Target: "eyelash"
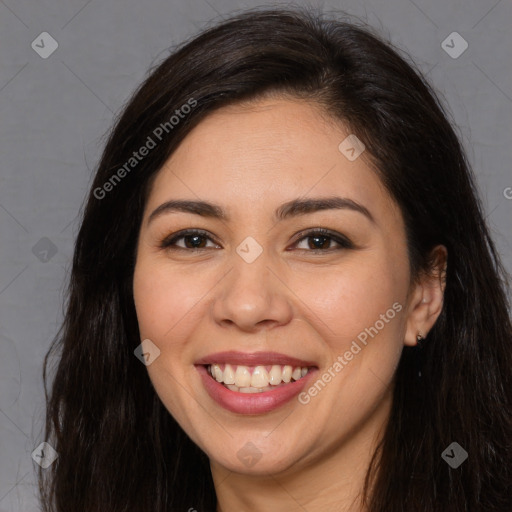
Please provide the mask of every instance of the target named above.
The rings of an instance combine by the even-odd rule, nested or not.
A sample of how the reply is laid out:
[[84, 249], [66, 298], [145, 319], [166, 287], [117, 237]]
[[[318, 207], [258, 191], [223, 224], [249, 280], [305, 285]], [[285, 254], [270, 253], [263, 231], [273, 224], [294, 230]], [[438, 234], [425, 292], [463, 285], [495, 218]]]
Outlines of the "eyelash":
[[[315, 235], [327, 238], [332, 240], [339, 244], [339, 248], [319, 249], [298, 249], [303, 251], [317, 253], [322, 253], [346, 249], [353, 249], [354, 245], [349, 239], [339, 234], [323, 228], [318, 228], [300, 232], [296, 235], [299, 237], [294, 244], [295, 245], [305, 239], [314, 237]], [[205, 231], [197, 229], [187, 229], [176, 233], [165, 238], [159, 242], [159, 248], [172, 251], [177, 250], [192, 252], [205, 250], [209, 248], [187, 248], [174, 245], [177, 241], [188, 236], [202, 236], [217, 244]]]

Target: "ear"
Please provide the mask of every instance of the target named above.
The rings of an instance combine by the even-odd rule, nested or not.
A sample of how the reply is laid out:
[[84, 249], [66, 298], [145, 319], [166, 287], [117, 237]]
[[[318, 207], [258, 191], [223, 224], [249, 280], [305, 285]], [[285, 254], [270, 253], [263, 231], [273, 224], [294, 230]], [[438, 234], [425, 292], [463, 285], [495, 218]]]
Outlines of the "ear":
[[404, 345], [413, 346], [417, 345], [417, 337], [419, 334], [422, 338], [426, 338], [428, 333], [433, 326], [441, 312], [443, 304], [444, 293], [446, 284], [447, 252], [446, 247], [439, 245], [432, 250], [430, 257], [431, 264], [429, 270], [423, 272], [418, 279], [418, 282], [414, 284], [409, 296]]

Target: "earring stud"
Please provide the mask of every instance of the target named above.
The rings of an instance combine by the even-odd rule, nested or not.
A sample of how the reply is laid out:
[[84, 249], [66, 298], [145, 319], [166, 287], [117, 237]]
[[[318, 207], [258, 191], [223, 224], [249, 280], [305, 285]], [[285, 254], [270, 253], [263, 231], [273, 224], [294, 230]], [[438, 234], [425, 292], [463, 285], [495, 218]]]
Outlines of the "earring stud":
[[419, 382], [423, 382], [422, 375], [423, 358], [422, 356], [424, 343], [425, 339], [421, 333], [418, 333], [416, 337], [417, 341], [417, 344], [415, 352], [415, 360], [416, 374]]

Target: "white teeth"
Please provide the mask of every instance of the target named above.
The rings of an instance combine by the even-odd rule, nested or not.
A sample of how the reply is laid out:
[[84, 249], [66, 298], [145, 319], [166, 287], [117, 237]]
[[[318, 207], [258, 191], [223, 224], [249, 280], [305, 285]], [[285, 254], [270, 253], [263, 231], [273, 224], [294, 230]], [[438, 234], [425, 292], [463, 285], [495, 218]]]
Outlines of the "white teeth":
[[291, 382], [292, 380], [296, 381], [307, 375], [309, 368], [305, 367], [296, 367], [294, 368], [290, 365], [274, 365], [267, 367], [261, 365], [254, 367], [249, 367], [241, 365], [236, 365], [224, 364], [224, 371], [219, 364], [213, 364], [208, 366], [208, 373], [218, 382], [222, 383], [231, 390], [246, 393], [252, 393], [260, 391], [265, 391], [282, 384]]
[[273, 385], [277, 385], [281, 383], [282, 379], [282, 374], [281, 367], [277, 365], [273, 365], [269, 373], [269, 384]]
[[263, 392], [263, 389], [259, 389], [254, 387], [241, 387], [240, 389], [239, 387], [239, 392], [244, 393], [256, 393]]
[[267, 370], [262, 366], [257, 366], [254, 370], [252, 374], [251, 381], [251, 387], [256, 388], [262, 388], [268, 386], [269, 382], [269, 376]]
[[292, 375], [292, 367], [289, 365], [285, 365], [282, 371], [282, 381], [286, 383], [288, 383], [291, 381]]
[[239, 387], [239, 388], [251, 386], [251, 375], [247, 367], [243, 366], [238, 366], [236, 371], [235, 374], [235, 385]]
[[213, 366], [214, 377], [218, 382], [222, 382], [223, 380], [223, 373], [219, 365], [215, 364]]
[[235, 373], [231, 365], [227, 364], [226, 363], [225, 368], [223, 374], [223, 380], [224, 384], [228, 385], [232, 385], [235, 384]]

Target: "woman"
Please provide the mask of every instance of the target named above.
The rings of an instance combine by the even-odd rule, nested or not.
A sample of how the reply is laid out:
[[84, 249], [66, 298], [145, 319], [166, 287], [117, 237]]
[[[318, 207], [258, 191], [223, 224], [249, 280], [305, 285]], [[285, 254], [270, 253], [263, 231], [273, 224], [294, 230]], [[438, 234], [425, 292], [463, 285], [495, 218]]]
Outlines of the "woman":
[[65, 321], [45, 361], [58, 348], [60, 357], [48, 402], [45, 438], [59, 454], [57, 461], [39, 474], [44, 511], [328, 511], [512, 511], [511, 324], [507, 308], [505, 273], [486, 226], [466, 157], [438, 99], [423, 77], [370, 30], [300, 10], [251, 10], [209, 29], [178, 49], [153, 71], [126, 106], [107, 143], [88, 198], [76, 244]]

